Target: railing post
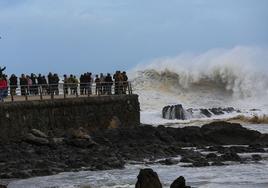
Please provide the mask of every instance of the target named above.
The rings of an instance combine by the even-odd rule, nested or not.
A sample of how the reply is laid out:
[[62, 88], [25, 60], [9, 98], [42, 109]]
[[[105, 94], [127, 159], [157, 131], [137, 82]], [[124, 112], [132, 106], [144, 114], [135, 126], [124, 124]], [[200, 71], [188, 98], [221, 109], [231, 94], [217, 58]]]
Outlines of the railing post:
[[[76, 87], [76, 98], [78, 98], [78, 92], [80, 88], [79, 89], [77, 84]], [[80, 93], [80, 95], [81, 95], [81, 94]]]
[[11, 94], [11, 101], [14, 102], [14, 98], [12, 90], [10, 94]]
[[52, 85], [50, 83], [49, 85], [51, 98], [52, 101], [54, 98], [54, 92], [52, 88]]
[[25, 94], [25, 100], [28, 101], [28, 89], [26, 89]]
[[65, 83], [63, 83], [63, 87], [64, 99], [66, 99], [66, 87], [67, 87]]
[[132, 86], [131, 82], [128, 82], [129, 88], [129, 94], [132, 94]]
[[43, 100], [43, 92], [42, 85], [38, 85], [38, 87], [40, 94], [40, 100]]

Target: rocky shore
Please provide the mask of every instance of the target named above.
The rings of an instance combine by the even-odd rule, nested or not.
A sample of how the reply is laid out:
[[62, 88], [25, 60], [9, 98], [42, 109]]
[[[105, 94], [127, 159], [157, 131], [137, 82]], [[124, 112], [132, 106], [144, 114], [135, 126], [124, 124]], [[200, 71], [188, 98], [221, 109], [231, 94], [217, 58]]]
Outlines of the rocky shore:
[[[167, 128], [163, 126], [155, 127], [148, 125], [143, 125], [133, 128], [127, 128], [109, 129], [96, 132], [90, 134], [81, 128], [77, 130], [70, 130], [63, 134], [63, 137], [57, 138], [45, 134], [35, 129], [31, 130], [21, 141], [0, 143], [0, 179], [25, 178], [36, 176], [54, 175], [60, 172], [88, 170], [100, 170], [117, 169], [124, 168], [125, 163], [130, 163], [134, 161], [148, 163], [160, 163], [166, 165], [171, 165], [181, 163], [188, 167], [199, 167], [213, 165], [227, 165], [225, 161], [233, 161], [243, 163], [262, 160], [261, 155], [253, 154], [246, 158], [241, 158], [237, 153], [267, 153], [268, 143], [268, 134], [262, 134], [256, 131], [246, 129], [238, 124], [233, 124], [225, 122], [215, 122], [201, 127]], [[181, 160], [175, 160], [171, 158], [180, 155]]]

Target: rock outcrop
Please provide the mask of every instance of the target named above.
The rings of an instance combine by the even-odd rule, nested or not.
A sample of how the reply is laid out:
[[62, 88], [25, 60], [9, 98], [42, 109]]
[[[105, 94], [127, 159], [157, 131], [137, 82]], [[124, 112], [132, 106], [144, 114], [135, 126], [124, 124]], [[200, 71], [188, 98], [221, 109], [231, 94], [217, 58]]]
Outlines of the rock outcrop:
[[190, 186], [186, 186], [186, 181], [184, 177], [182, 176], [181, 176], [175, 180], [171, 185], [170, 188], [192, 188]]
[[186, 113], [181, 104], [177, 104], [179, 105], [166, 106], [163, 108], [162, 113], [162, 117], [166, 119], [176, 119], [185, 120], [186, 118]]
[[[173, 128], [161, 126], [155, 127], [148, 125], [143, 125], [131, 128], [114, 128], [98, 131], [91, 133], [85, 129], [79, 128], [66, 132], [64, 137], [55, 137], [47, 136], [39, 130], [29, 131], [21, 141], [0, 143], [0, 179], [21, 178], [26, 178], [34, 176], [42, 176], [55, 174], [66, 171], [81, 170], [100, 170], [118, 169], [123, 168], [127, 161], [137, 161], [146, 163], [145, 159], [150, 159], [150, 163], [156, 163], [164, 165], [175, 165], [179, 162], [188, 167], [215, 165], [224, 165], [224, 161], [233, 161], [237, 163], [244, 162], [254, 162], [262, 159], [258, 156], [250, 156], [246, 161], [239, 157], [238, 153], [267, 153], [268, 141], [266, 141], [267, 134], [262, 134], [256, 131], [246, 129], [240, 125], [223, 122], [216, 122], [200, 127], [195, 127]], [[192, 149], [191, 146], [203, 149], [201, 150], [212, 154], [204, 155], [201, 151]], [[249, 146], [235, 146], [227, 147], [221, 145], [237, 145], [237, 144]], [[183, 158], [179, 161], [173, 159], [179, 155]]]
[[135, 186], [135, 188], [162, 188], [162, 185], [159, 179], [158, 174], [151, 169], [141, 169], [137, 178], [138, 180]]
[[[153, 169], [147, 168], [149, 169], [141, 169], [137, 178], [138, 179], [136, 183], [135, 188], [162, 188], [162, 185], [160, 181], [157, 173], [152, 170]], [[186, 181], [184, 177], [182, 176], [181, 176], [175, 180], [171, 185], [170, 188], [191, 188], [190, 186], [186, 186]]]
[[173, 119], [184, 120], [194, 118], [208, 118], [214, 116], [222, 115], [226, 113], [239, 112], [239, 110], [235, 110], [233, 107], [221, 108], [217, 108], [203, 109], [205, 108], [197, 109], [188, 108], [190, 109], [184, 109], [182, 105], [180, 104], [176, 104], [178, 105], [173, 105], [165, 106], [162, 110], [162, 116], [164, 119], [168, 119], [173, 120]]

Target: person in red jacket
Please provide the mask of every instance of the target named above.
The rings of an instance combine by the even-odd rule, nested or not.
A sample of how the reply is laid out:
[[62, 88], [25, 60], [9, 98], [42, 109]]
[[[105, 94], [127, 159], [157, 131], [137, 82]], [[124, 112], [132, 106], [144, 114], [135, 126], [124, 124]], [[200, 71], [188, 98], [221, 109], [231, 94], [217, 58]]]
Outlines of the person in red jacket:
[[4, 98], [7, 97], [8, 85], [6, 78], [3, 76], [0, 78], [0, 101], [3, 102], [4, 102]]

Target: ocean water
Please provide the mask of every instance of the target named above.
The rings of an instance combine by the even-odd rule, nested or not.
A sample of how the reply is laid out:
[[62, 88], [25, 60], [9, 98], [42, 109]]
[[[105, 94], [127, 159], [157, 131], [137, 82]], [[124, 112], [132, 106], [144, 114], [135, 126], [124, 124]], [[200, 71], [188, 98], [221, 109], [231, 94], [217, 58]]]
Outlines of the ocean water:
[[37, 187], [44, 188], [66, 188], [85, 187], [89, 185], [96, 188], [134, 188], [139, 170], [143, 168], [152, 168], [157, 172], [164, 187], [169, 187], [172, 182], [179, 176], [183, 176], [187, 179], [187, 184], [194, 187], [205, 188], [215, 187], [224, 188], [238, 188], [242, 187], [253, 188], [257, 187], [262, 188], [268, 187], [268, 154], [263, 155], [264, 160], [255, 163], [243, 164], [234, 163], [227, 166], [194, 168], [186, 168], [179, 165], [168, 166], [162, 165], [145, 165], [141, 164], [137, 165], [127, 165], [125, 169], [121, 170], [97, 171], [99, 172], [86, 171], [71, 173], [63, 173], [53, 176], [42, 177], [34, 178], [12, 182], [9, 186], [11, 188], [33, 188]]
[[[268, 51], [256, 48], [237, 47], [229, 50], [212, 50], [202, 54], [184, 54], [171, 58], [163, 58], [155, 60], [145, 65], [140, 65], [128, 72], [133, 83], [134, 93], [139, 94], [139, 99], [141, 107], [141, 122], [145, 124], [151, 124], [155, 126], [162, 125], [176, 127], [193, 126], [200, 126], [211, 121], [222, 120], [238, 122], [250, 129], [257, 130], [263, 133], [268, 133], [268, 77], [267, 73], [268, 69]], [[134, 165], [127, 165], [125, 169], [121, 170], [100, 171], [96, 172], [89, 171], [85, 171], [70, 173], [62, 173], [54, 176], [40, 177], [17, 181], [12, 182], [8, 188], [67, 188], [84, 187], [88, 185], [97, 188], [131, 188], [135, 187], [136, 178], [141, 168], [153, 168], [159, 175], [164, 187], [169, 187], [173, 180], [180, 176], [184, 176], [190, 186], [202, 188], [238, 188], [242, 187], [247, 188], [268, 188], [268, 156], [261, 154], [263, 158], [261, 162], [243, 164], [233, 163], [226, 166], [194, 168], [185, 168], [180, 164], [171, 166], [157, 165], [146, 165], [142, 164]], [[186, 108], [233, 107], [241, 111], [208, 118], [201, 118], [196, 117], [188, 120], [166, 120], [161, 118], [161, 112], [164, 105], [181, 104]], [[250, 118], [254, 118], [258, 120], [258, 125], [253, 122]], [[240, 157], [246, 157], [244, 154]]]

